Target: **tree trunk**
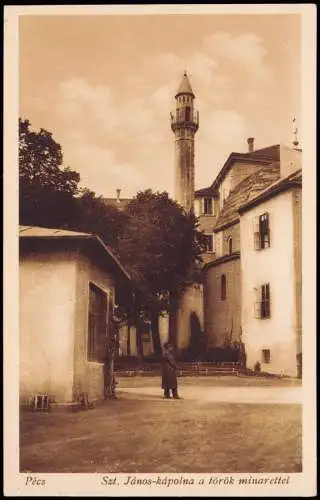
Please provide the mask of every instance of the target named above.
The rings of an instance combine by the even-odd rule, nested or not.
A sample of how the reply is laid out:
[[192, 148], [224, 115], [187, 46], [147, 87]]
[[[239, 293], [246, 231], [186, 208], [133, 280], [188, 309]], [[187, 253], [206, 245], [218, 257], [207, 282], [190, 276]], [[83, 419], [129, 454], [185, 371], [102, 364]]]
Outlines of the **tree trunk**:
[[105, 361], [104, 366], [104, 395], [105, 399], [109, 398], [114, 397], [115, 393], [114, 382], [114, 356], [111, 356]]
[[131, 329], [129, 323], [127, 326], [127, 356], [130, 356], [131, 354]]
[[159, 316], [157, 312], [152, 312], [151, 317], [151, 328], [153, 345], [154, 351], [156, 355], [157, 358], [161, 356], [161, 345], [159, 329]]
[[136, 325], [136, 336], [137, 354], [138, 358], [140, 361], [143, 357], [143, 348], [142, 335], [140, 321], [138, 321]]
[[169, 333], [168, 340], [172, 345], [174, 349], [175, 354], [176, 353], [177, 347], [177, 321], [178, 307], [179, 305], [177, 300], [171, 297], [170, 302], [169, 323]]

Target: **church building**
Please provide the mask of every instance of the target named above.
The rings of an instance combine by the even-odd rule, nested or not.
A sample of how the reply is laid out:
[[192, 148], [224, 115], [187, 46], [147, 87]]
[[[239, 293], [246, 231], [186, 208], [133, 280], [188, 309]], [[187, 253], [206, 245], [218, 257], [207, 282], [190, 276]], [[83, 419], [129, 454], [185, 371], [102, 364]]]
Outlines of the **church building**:
[[[200, 230], [204, 233], [206, 250], [203, 255], [202, 280], [187, 289], [174, 316], [175, 341], [178, 354], [182, 355], [188, 348], [196, 320], [199, 335], [205, 336], [208, 349], [244, 345], [248, 367], [253, 369], [259, 365], [264, 371], [300, 376], [302, 372], [301, 309], [301, 196], [302, 186], [301, 151], [296, 137], [292, 148], [278, 144], [256, 149], [254, 137], [247, 138], [248, 147], [246, 152], [231, 152], [212, 183], [207, 187], [195, 190], [195, 139], [199, 124], [199, 113], [194, 106], [195, 96], [188, 76], [185, 71], [175, 97], [176, 109], [170, 113], [171, 127], [174, 137], [175, 167], [175, 200], [187, 211], [193, 210], [199, 219]], [[169, 318], [161, 318], [160, 329], [162, 343], [169, 338]], [[151, 353], [151, 338], [145, 350]]]
[[194, 108], [195, 93], [185, 72], [176, 96], [176, 112], [171, 114], [171, 126], [175, 136], [176, 200], [187, 210], [194, 210], [205, 237], [206, 250], [203, 256], [202, 283], [189, 288], [181, 302], [178, 314], [177, 332], [178, 348], [184, 348], [191, 334], [188, 319], [195, 312], [201, 319], [201, 323], [209, 349], [244, 345], [248, 367], [254, 369], [258, 366], [265, 371], [293, 376], [302, 376], [301, 292], [301, 197], [302, 185], [301, 154], [296, 137], [292, 149], [279, 144], [255, 149], [255, 138], [248, 137], [248, 151], [231, 153], [210, 186], [194, 191], [195, 168], [194, 161], [195, 134], [199, 126], [199, 114]]

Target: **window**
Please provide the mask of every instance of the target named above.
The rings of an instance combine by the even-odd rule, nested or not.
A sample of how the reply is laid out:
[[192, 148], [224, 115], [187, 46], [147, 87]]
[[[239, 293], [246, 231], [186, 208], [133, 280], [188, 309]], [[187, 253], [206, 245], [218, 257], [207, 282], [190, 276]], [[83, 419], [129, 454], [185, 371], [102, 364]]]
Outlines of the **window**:
[[270, 287], [269, 283], [267, 284], [263, 284], [260, 289], [260, 295], [259, 300], [256, 304], [256, 317], [260, 319], [270, 318], [271, 314], [270, 309]]
[[88, 337], [88, 345], [87, 352], [89, 361], [95, 361], [102, 362], [105, 352], [105, 343], [107, 331], [108, 295], [95, 285], [90, 282], [89, 289], [89, 314]]
[[270, 362], [270, 350], [268, 349], [262, 349], [262, 363], [269, 364]]
[[213, 213], [213, 202], [212, 198], [204, 198], [204, 206], [203, 204], [204, 210], [204, 214], [207, 215], [212, 215]]
[[191, 109], [188, 105], [185, 109], [185, 119], [186, 121], [190, 121], [191, 117]]
[[221, 277], [221, 300], [226, 300], [226, 276], [224, 273]]
[[228, 240], [228, 253], [231, 254], [232, 254], [233, 249], [232, 246], [233, 242], [232, 244], [232, 237], [230, 236]]
[[213, 250], [213, 236], [210, 234], [205, 234], [204, 236], [203, 234], [204, 247], [206, 252], [212, 252]]
[[256, 250], [258, 250], [270, 247], [270, 218], [268, 212], [254, 218], [254, 246]]

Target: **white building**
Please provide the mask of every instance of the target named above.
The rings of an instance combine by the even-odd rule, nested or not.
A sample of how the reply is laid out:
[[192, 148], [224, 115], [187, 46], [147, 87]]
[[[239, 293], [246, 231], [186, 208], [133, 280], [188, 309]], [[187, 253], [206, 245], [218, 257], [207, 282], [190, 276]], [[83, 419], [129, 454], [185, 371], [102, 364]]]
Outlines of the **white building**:
[[106, 337], [114, 303], [128, 287], [130, 278], [120, 263], [99, 238], [94, 235], [58, 229], [24, 226], [20, 226], [19, 234], [20, 244], [19, 266], [20, 298], [19, 310], [20, 320], [20, 402], [26, 402], [37, 394], [46, 395], [55, 403], [70, 403], [77, 400], [81, 393], [87, 393], [90, 400], [102, 399], [104, 394], [104, 377], [103, 373]]
[[247, 360], [247, 367], [253, 369], [259, 363], [262, 371], [266, 372], [300, 377], [302, 372], [301, 309], [301, 208], [302, 172], [298, 167], [300, 152], [281, 147], [280, 170], [281, 178], [263, 191], [240, 207], [241, 300], [242, 306], [241, 314], [242, 340], [245, 345]]

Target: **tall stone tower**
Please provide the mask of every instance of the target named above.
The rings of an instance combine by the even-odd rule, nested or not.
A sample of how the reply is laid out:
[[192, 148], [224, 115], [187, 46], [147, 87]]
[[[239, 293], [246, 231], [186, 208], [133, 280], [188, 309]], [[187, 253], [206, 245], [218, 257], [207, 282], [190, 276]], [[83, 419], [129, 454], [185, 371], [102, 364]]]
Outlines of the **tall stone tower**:
[[199, 113], [194, 108], [194, 94], [186, 72], [185, 72], [181, 83], [175, 96], [176, 102], [176, 110], [171, 113], [171, 128], [175, 135], [175, 197], [178, 203], [187, 211], [194, 210], [194, 138], [199, 125]]

